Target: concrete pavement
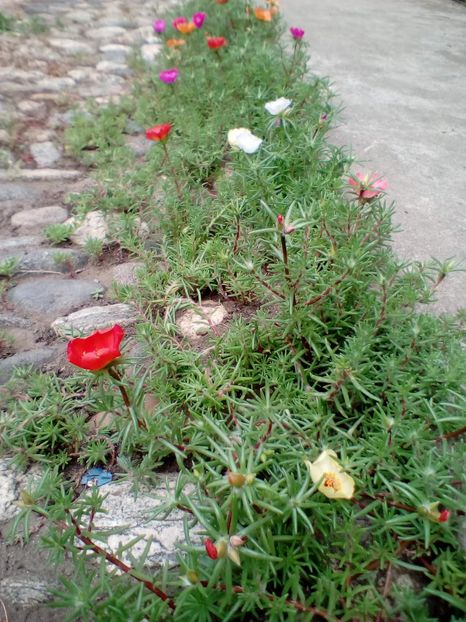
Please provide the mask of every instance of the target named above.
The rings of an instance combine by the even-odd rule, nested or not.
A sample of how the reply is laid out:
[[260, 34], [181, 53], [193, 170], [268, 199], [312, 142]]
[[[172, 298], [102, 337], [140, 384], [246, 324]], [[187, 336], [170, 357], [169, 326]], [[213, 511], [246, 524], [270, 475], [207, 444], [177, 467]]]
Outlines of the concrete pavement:
[[[388, 194], [397, 204], [395, 221], [403, 230], [394, 237], [395, 249], [401, 257], [424, 260], [434, 257], [444, 259], [454, 256], [466, 263], [466, 5], [446, 0], [285, 0], [282, 7], [289, 25], [303, 27], [311, 49], [310, 71], [329, 77], [344, 109], [339, 118], [341, 125], [330, 133], [330, 140], [336, 144], [351, 146], [353, 153], [367, 170], [379, 171], [388, 178], [390, 186]], [[438, 289], [437, 311], [453, 311], [466, 306], [466, 273], [453, 273]]]

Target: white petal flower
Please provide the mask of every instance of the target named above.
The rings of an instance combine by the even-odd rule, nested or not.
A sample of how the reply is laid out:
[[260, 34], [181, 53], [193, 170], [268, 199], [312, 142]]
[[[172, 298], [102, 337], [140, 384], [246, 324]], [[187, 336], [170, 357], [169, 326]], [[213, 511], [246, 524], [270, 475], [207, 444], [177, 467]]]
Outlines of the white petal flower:
[[353, 478], [344, 472], [342, 467], [335, 459], [337, 454], [331, 450], [324, 450], [313, 464], [309, 461], [304, 461], [309, 471], [312, 481], [316, 484], [320, 482], [318, 490], [327, 497], [333, 499], [349, 499], [353, 497], [355, 485]]
[[228, 132], [228, 141], [231, 146], [238, 148], [249, 154], [255, 153], [259, 148], [263, 141], [252, 133], [248, 128], [234, 128]]
[[281, 97], [276, 100], [265, 103], [265, 108], [270, 114], [274, 115], [278, 115], [283, 113], [292, 105], [292, 100], [282, 97]]

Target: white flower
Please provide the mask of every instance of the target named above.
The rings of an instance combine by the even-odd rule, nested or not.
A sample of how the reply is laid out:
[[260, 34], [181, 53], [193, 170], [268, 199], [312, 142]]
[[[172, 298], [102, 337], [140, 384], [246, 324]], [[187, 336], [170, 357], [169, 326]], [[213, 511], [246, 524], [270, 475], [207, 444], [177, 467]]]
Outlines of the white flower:
[[263, 140], [256, 136], [247, 128], [233, 128], [228, 133], [228, 141], [231, 146], [238, 148], [248, 154], [253, 154], [258, 150], [263, 141]]
[[313, 464], [309, 461], [304, 461], [309, 471], [312, 481], [316, 484], [320, 483], [318, 490], [327, 497], [333, 499], [349, 499], [353, 497], [355, 484], [353, 478], [347, 474], [343, 472], [342, 466], [335, 460], [336, 456], [335, 452], [331, 450], [324, 450]]
[[292, 104], [292, 100], [282, 97], [281, 97], [276, 100], [265, 103], [265, 108], [270, 114], [274, 115], [278, 115], [285, 112]]

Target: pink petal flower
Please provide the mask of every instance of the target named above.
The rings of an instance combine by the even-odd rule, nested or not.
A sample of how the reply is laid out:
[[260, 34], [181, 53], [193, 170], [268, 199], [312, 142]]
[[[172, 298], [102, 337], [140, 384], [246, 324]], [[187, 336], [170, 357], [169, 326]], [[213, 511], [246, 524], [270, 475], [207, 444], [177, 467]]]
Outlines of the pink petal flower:
[[161, 72], [160, 72], [159, 76], [160, 80], [166, 84], [171, 84], [175, 83], [179, 75], [179, 71], [176, 67], [171, 69], [165, 70]]
[[301, 40], [303, 37], [305, 33], [305, 31], [304, 30], [297, 27], [291, 27], [290, 30], [290, 32], [292, 36], [295, 40]]
[[160, 20], [155, 20], [153, 23], [153, 28], [155, 33], [160, 34], [161, 34], [165, 31], [166, 27], [166, 21], [162, 19], [158, 19]]
[[183, 23], [187, 23], [188, 21], [185, 17], [181, 16], [176, 18], [172, 21], [173, 28], [174, 27], [176, 30], [178, 25]]
[[369, 175], [365, 175], [359, 171], [356, 174], [348, 179], [348, 183], [353, 187], [355, 192], [359, 198], [366, 199], [371, 199], [377, 197], [381, 192], [385, 192], [388, 188], [388, 181], [380, 176], [378, 173], [373, 173]]
[[206, 17], [206, 13], [202, 12], [196, 12], [192, 17], [192, 21], [198, 29], [202, 28], [204, 21]]

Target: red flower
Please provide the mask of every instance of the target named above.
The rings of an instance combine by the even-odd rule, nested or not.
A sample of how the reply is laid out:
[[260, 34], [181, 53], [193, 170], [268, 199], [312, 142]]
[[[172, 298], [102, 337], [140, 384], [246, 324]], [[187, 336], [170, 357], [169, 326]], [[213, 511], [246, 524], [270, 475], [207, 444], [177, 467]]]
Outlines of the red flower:
[[73, 339], [68, 343], [67, 350], [67, 357], [69, 362], [83, 369], [94, 371], [100, 370], [104, 368], [121, 355], [120, 350], [120, 344], [124, 335], [124, 330], [120, 325], [116, 324], [111, 329], [104, 331], [97, 331], [85, 338], [77, 338]]
[[451, 513], [449, 510], [445, 509], [446, 510], [441, 511], [438, 518], [438, 522], [440, 523], [447, 522], [449, 519]]
[[167, 140], [169, 134], [172, 128], [172, 124], [168, 123], [164, 123], [155, 126], [149, 129], [145, 132], [147, 139], [157, 141], [163, 141]]
[[214, 560], [218, 558], [218, 552], [216, 547], [212, 540], [210, 538], [206, 538], [204, 542], [205, 547], [207, 554], [210, 558]]
[[226, 45], [226, 39], [223, 37], [207, 37], [207, 43], [209, 48], [215, 50], [220, 48]]

